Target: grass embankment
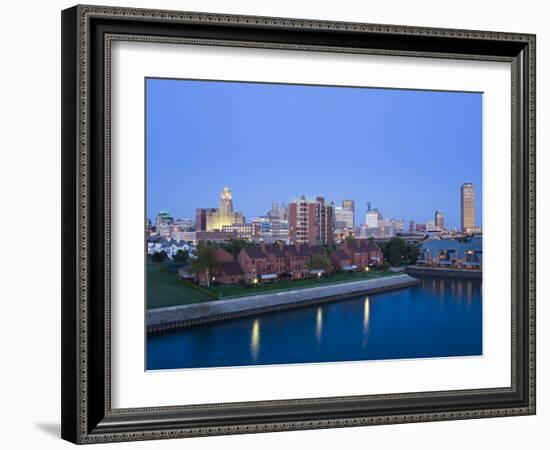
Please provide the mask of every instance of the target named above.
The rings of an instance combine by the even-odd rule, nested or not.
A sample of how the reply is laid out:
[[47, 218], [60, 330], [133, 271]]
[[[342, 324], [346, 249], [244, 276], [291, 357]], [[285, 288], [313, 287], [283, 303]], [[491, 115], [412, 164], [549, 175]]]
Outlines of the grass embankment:
[[209, 301], [216, 299], [217, 295], [188, 281], [182, 280], [178, 277], [177, 270], [168, 264], [152, 263], [147, 263], [147, 308], [149, 309]]
[[169, 263], [147, 263], [147, 308], [152, 309], [156, 308], [189, 304], [222, 299], [255, 295], [259, 294], [312, 287], [378, 278], [396, 274], [388, 270], [380, 271], [335, 274], [328, 277], [297, 280], [280, 281], [275, 283], [254, 285], [247, 287], [243, 285], [220, 285], [204, 288], [188, 281], [182, 280], [178, 277], [177, 268]]

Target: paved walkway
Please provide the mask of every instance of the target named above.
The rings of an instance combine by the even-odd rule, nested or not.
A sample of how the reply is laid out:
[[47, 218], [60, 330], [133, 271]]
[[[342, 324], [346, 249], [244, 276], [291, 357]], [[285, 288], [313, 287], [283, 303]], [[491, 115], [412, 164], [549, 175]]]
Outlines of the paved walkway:
[[237, 298], [155, 309], [146, 311], [147, 327], [148, 333], [157, 332], [215, 321], [241, 317], [316, 304], [351, 297], [355, 295], [364, 295], [408, 287], [420, 283], [420, 281], [406, 274], [388, 277], [344, 283], [270, 293]]

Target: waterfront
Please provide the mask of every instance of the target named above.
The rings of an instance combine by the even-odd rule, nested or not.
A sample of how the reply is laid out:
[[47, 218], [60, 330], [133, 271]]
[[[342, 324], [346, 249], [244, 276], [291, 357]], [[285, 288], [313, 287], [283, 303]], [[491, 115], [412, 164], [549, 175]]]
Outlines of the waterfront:
[[185, 305], [148, 310], [146, 314], [147, 328], [147, 333], [157, 333], [209, 322], [246, 317], [254, 317], [259, 314], [317, 305], [336, 300], [348, 299], [356, 296], [373, 294], [381, 292], [403, 288], [420, 283], [418, 279], [405, 274], [385, 277], [366, 277], [351, 282], [326, 284], [322, 283], [296, 289], [290, 289], [260, 294], [207, 302], [194, 303]]
[[347, 361], [480, 355], [482, 351], [482, 305], [480, 280], [437, 279], [423, 279], [420, 285], [394, 291], [365, 296], [360, 296], [321, 305], [204, 325], [147, 337], [147, 369], [189, 368]]

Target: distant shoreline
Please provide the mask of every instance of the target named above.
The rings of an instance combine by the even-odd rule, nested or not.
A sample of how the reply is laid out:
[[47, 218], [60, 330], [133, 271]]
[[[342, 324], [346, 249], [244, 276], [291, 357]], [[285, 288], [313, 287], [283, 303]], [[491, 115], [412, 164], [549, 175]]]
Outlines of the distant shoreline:
[[147, 334], [151, 334], [168, 331], [208, 323], [291, 309], [325, 303], [359, 295], [366, 295], [409, 287], [419, 284], [420, 280], [405, 274], [381, 278], [329, 285], [256, 295], [238, 298], [205, 302], [193, 304], [153, 309], [146, 311]]

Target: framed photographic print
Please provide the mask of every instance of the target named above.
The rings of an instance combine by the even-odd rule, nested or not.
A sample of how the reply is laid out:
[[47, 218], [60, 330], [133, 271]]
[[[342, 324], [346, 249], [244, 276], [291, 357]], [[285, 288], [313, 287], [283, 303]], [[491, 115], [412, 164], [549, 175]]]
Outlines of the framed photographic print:
[[62, 359], [62, 437], [76, 443], [88, 443], [535, 414], [535, 35], [91, 6], [76, 6], [62, 12], [62, 174], [63, 178]]

